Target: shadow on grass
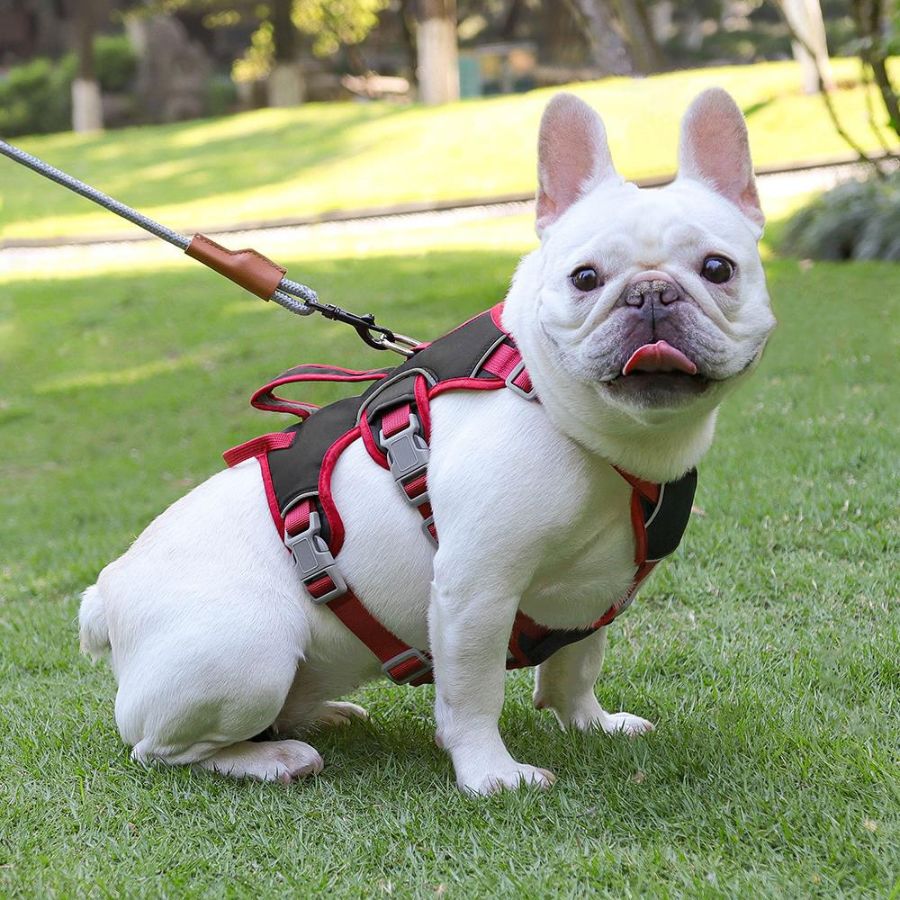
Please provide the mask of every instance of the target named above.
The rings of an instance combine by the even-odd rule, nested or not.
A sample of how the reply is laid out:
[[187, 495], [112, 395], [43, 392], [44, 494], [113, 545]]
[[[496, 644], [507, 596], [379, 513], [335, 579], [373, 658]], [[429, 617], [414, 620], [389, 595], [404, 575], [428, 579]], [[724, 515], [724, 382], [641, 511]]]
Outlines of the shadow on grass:
[[[152, 127], [153, 141], [144, 140], [148, 127], [119, 130], [114, 155], [101, 136], [73, 141], [61, 140], [46, 153], [48, 162], [140, 208], [160, 204], [159, 184], [165, 182], [166, 202], [183, 203], [263, 187], [275, 190], [298, 172], [328, 162], [335, 165], [373, 149], [378, 139], [360, 140], [372, 120], [386, 121], [403, 114], [405, 110], [383, 104], [366, 108], [362, 116], [358, 106], [349, 105], [291, 117], [286, 121], [274, 111], [263, 111], [251, 120], [228, 118], [199, 122], [186, 132], [184, 124]], [[33, 218], [42, 198], [52, 202], [53, 215], [67, 215], [92, 211], [81, 199], [73, 197], [30, 181], [32, 203], [27, 210], [13, 200], [15, 193], [11, 187], [3, 219], [8, 227]], [[4, 181], [20, 185], [24, 173], [14, 168], [0, 179], [0, 195]], [[160, 156], [160, 144], [165, 145], [165, 156]]]

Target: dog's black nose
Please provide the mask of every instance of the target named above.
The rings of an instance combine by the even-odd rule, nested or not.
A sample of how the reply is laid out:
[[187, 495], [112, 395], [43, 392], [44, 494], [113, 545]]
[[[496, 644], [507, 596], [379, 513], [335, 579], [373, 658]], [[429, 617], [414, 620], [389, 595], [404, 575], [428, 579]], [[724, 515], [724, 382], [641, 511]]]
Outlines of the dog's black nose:
[[662, 272], [653, 271], [641, 273], [633, 279], [622, 294], [622, 302], [626, 305], [638, 308], [643, 307], [648, 300], [651, 305], [661, 305], [666, 306], [683, 299], [684, 295], [679, 285], [669, 276]]

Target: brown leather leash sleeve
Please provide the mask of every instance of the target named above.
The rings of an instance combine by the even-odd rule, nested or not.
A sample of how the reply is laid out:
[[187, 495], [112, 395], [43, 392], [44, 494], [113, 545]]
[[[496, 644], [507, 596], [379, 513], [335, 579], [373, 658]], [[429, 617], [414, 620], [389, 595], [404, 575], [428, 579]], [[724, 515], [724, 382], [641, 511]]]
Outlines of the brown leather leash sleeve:
[[278, 287], [286, 272], [285, 269], [253, 249], [229, 250], [200, 233], [194, 235], [184, 252], [190, 256], [264, 300], [268, 300]]

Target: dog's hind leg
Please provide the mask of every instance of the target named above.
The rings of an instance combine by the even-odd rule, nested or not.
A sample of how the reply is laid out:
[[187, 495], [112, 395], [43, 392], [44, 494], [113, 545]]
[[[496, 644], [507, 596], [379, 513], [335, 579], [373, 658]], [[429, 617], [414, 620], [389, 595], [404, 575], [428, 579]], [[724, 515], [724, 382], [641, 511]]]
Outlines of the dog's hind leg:
[[233, 777], [286, 782], [322, 770], [322, 758], [310, 744], [295, 740], [250, 741], [276, 721], [298, 672], [301, 644], [288, 629], [266, 629], [249, 620], [242, 631], [220, 628], [215, 640], [209, 640], [215, 624], [203, 622], [206, 639], [197, 631], [160, 634], [161, 640], [144, 643], [117, 668], [119, 687], [116, 700], [116, 719], [122, 738], [133, 747], [132, 757], [143, 764], [194, 765]]
[[561, 727], [587, 731], [598, 729], [610, 734], [621, 733], [634, 736], [654, 729], [652, 723], [642, 718], [626, 712], [609, 713], [604, 710], [595, 696], [594, 687], [601, 671], [606, 643], [606, 627], [591, 636], [562, 648], [538, 667], [534, 695], [534, 706], [539, 709], [548, 708], [554, 713]]
[[[299, 740], [252, 741], [248, 740], [266, 729], [276, 718], [287, 693], [293, 673], [289, 671], [281, 678], [272, 678], [270, 663], [266, 666], [268, 678], [247, 679], [246, 687], [236, 689], [226, 676], [222, 681], [223, 689], [210, 691], [207, 683], [199, 693], [170, 682], [166, 694], [159, 693], [160, 685], [145, 681], [136, 691], [126, 678], [121, 682], [116, 705], [116, 716], [123, 738], [134, 745], [132, 757], [143, 764], [193, 765], [233, 777], [286, 783], [323, 770], [323, 760], [315, 748]], [[193, 677], [200, 680], [198, 671]]]

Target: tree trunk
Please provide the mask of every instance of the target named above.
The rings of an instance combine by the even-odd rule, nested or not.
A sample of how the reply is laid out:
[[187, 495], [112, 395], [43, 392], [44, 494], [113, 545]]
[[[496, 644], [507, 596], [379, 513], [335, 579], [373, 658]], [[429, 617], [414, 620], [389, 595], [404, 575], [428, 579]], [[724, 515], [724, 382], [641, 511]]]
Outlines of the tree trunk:
[[428, 105], [435, 105], [459, 100], [459, 80], [457, 44], [456, 0], [419, 0], [417, 8], [417, 74], [419, 86], [419, 100]]
[[399, 19], [407, 62], [410, 84], [417, 84], [417, 64], [418, 66], [415, 27], [415, 0], [401, 0]]
[[611, 11], [605, 0], [566, 0], [574, 18], [580, 23], [591, 47], [591, 62], [604, 73], [612, 75], [631, 75], [635, 71], [630, 55], [620, 35], [614, 26]]
[[894, 90], [887, 71], [885, 56], [881, 57], [871, 62], [875, 82], [878, 87], [889, 118], [889, 124], [900, 139], [900, 102], [897, 94]]
[[806, 37], [797, 32], [788, 10], [788, 3], [794, 0], [776, 0], [776, 6], [782, 13], [794, 43], [806, 51], [807, 56], [811, 59], [817, 75], [817, 82], [820, 87], [819, 91], [823, 104], [836, 131], [839, 135], [857, 155], [861, 162], [871, 165], [877, 176], [884, 177], [877, 159], [870, 157], [854, 138], [845, 129], [831, 99], [831, 93], [826, 87], [829, 76], [826, 72], [819, 70], [819, 58], [812, 48], [806, 41]]
[[821, 6], [819, 0], [781, 0], [784, 14], [792, 30], [800, 39], [792, 41], [794, 55], [801, 67], [803, 91], [808, 94], [817, 93], [821, 90], [829, 91], [834, 89], [834, 80], [831, 70]]
[[298, 62], [298, 34], [291, 17], [293, 0], [273, 0], [271, 7], [271, 21], [273, 33], [274, 64], [266, 82], [267, 102], [270, 107], [292, 107], [302, 103], [305, 95], [305, 87], [301, 68]]
[[79, 0], [71, 5], [74, 16], [75, 45], [77, 58], [77, 72], [71, 88], [72, 100], [72, 127], [75, 132], [88, 132], [103, 129], [103, 117], [100, 87], [95, 75], [93, 44], [97, 20], [97, 0]]
[[635, 67], [642, 75], [660, 71], [663, 66], [662, 54], [653, 33], [644, 0], [613, 0], [614, 7], [625, 33]]
[[525, 7], [524, 0], [510, 0], [510, 4], [506, 11], [503, 22], [500, 29], [500, 39], [503, 41], [510, 41], [514, 39], [517, 28], [525, 12]]
[[297, 31], [291, 18], [293, 0], [272, 0], [270, 16], [272, 27], [274, 58], [277, 63], [295, 62], [297, 57], [298, 43]]

